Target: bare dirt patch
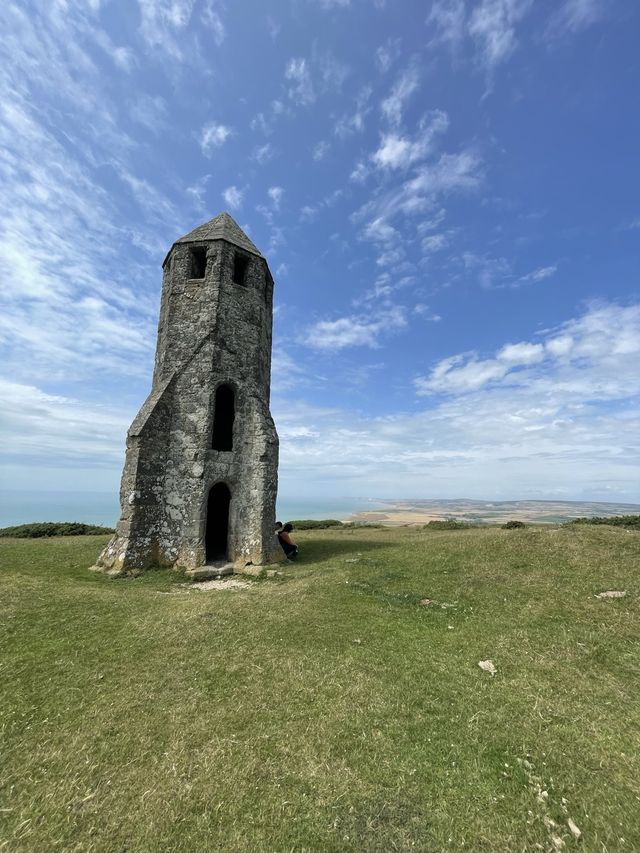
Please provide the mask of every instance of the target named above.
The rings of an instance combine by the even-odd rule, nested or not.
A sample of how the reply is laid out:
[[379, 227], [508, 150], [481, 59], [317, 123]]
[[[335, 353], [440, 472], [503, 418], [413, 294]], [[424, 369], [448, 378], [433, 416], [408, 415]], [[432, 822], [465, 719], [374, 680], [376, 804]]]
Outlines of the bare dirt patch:
[[202, 591], [220, 591], [232, 589], [247, 589], [252, 586], [251, 582], [231, 577], [231, 578], [212, 579], [195, 583], [182, 585], [187, 588]]

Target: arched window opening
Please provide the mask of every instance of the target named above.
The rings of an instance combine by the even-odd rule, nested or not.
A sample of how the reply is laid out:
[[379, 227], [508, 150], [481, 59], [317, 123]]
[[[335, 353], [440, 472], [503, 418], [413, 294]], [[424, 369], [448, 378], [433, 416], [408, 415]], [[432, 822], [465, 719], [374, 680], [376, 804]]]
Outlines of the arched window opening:
[[227, 485], [221, 482], [214, 485], [209, 492], [207, 507], [205, 542], [206, 559], [208, 563], [228, 559], [228, 541], [229, 511], [231, 495]]
[[206, 267], [206, 248], [202, 247], [195, 247], [190, 249], [190, 263], [191, 261], [190, 276], [191, 279], [202, 279], [205, 277]]
[[218, 387], [215, 394], [212, 448], [219, 451], [231, 451], [233, 448], [233, 429], [235, 414], [235, 402], [233, 389], [228, 385], [223, 384]]
[[239, 253], [235, 253], [234, 257], [233, 278], [233, 283], [240, 285], [245, 285], [246, 283], [245, 279], [249, 262], [249, 258]]

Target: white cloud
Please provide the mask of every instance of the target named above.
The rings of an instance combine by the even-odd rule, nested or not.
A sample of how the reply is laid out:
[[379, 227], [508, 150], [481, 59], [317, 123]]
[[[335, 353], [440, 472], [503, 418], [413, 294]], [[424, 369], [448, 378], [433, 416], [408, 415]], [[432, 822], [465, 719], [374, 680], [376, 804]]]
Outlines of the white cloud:
[[402, 119], [402, 115], [406, 102], [417, 89], [419, 85], [420, 76], [419, 71], [416, 65], [411, 65], [399, 75], [388, 97], [383, 100], [381, 106], [382, 113], [391, 125], [398, 125]]
[[135, 63], [135, 56], [132, 50], [122, 47], [114, 47], [111, 51], [111, 55], [116, 65], [126, 72], [131, 71]]
[[416, 387], [419, 394], [426, 394], [435, 392], [456, 394], [476, 390], [494, 380], [503, 379], [509, 371], [508, 365], [495, 359], [479, 360], [473, 358], [464, 362], [464, 356], [454, 356], [449, 358], [441, 360], [432, 371], [428, 378], [420, 378], [415, 381]]
[[268, 135], [272, 132], [273, 128], [263, 112], [259, 112], [251, 119], [249, 127], [253, 130], [260, 130], [263, 134]]
[[273, 186], [268, 189], [267, 193], [272, 203], [273, 206], [277, 211], [280, 207], [281, 202], [284, 192], [284, 188], [277, 186]]
[[[640, 410], [636, 399], [640, 386], [636, 359], [621, 355], [609, 359], [604, 346], [607, 336], [622, 326], [637, 343], [640, 307], [603, 306], [593, 308], [565, 325], [582, 343], [593, 342], [593, 326], [603, 337], [596, 347], [601, 355], [587, 359], [550, 358], [522, 370], [522, 381], [516, 384], [508, 377], [438, 399], [431, 397], [421, 411], [402, 410], [368, 417], [354, 410], [321, 409], [274, 396], [273, 411], [279, 427], [294, 437], [297, 427], [305, 427], [311, 434], [281, 441], [279, 481], [282, 494], [294, 494], [300, 481], [317, 495], [369, 495], [373, 497], [428, 497], [494, 499], [640, 500], [637, 470], [639, 458]], [[400, 378], [386, 375], [386, 387], [403, 388]], [[349, 362], [341, 355], [342, 373]]]
[[434, 162], [421, 164], [416, 168], [412, 177], [400, 184], [376, 193], [351, 216], [352, 222], [373, 221], [378, 220], [389, 223], [399, 214], [407, 216], [421, 216], [433, 210], [442, 198], [458, 193], [475, 191], [482, 185], [483, 175], [481, 159], [473, 151], [464, 151], [457, 154], [443, 154]]
[[299, 105], [305, 106], [314, 102], [316, 97], [307, 60], [303, 58], [294, 58], [289, 61], [285, 71], [285, 78], [291, 82], [292, 84], [288, 91], [289, 98]]
[[178, 37], [181, 32], [185, 30], [191, 19], [194, 6], [194, 0], [137, 0], [141, 18], [140, 29], [143, 38], [151, 49], [161, 49], [177, 60], [183, 60], [183, 54]]
[[335, 122], [334, 131], [335, 136], [344, 139], [356, 133], [362, 132], [365, 127], [365, 117], [369, 110], [359, 110], [343, 115]]
[[419, 141], [413, 142], [394, 133], [383, 135], [380, 147], [374, 152], [371, 159], [380, 168], [407, 168], [416, 160], [424, 158], [425, 150]]
[[321, 141], [315, 145], [312, 151], [312, 157], [315, 161], [319, 161], [323, 159], [328, 153], [331, 147], [329, 143], [325, 141]]
[[418, 235], [423, 235], [440, 227], [446, 217], [446, 211], [444, 208], [440, 208], [437, 212], [433, 213], [428, 219], [425, 219], [418, 223], [417, 228]]
[[417, 133], [413, 139], [403, 136], [396, 132], [391, 132], [383, 135], [380, 147], [372, 155], [372, 160], [378, 168], [387, 169], [406, 169], [415, 162], [424, 159], [429, 152], [435, 137], [447, 130], [449, 124], [448, 115], [440, 110], [436, 110], [424, 117], [421, 122]]
[[551, 17], [550, 22], [550, 31], [575, 33], [590, 26], [598, 21], [605, 15], [607, 4], [606, 0], [564, 0]]
[[373, 91], [371, 87], [367, 85], [361, 89], [355, 99], [355, 106], [349, 110], [335, 121], [334, 134], [339, 138], [344, 139], [356, 133], [360, 133], [364, 130], [366, 117], [371, 110], [370, 99]]
[[225, 27], [221, 15], [220, 3], [213, 0], [207, 0], [204, 7], [202, 15], [202, 19], [205, 24], [211, 31], [216, 45], [220, 46], [224, 40], [226, 33]]
[[515, 26], [524, 17], [531, 7], [532, 0], [483, 0], [480, 4], [474, 8], [469, 20], [468, 29], [470, 34], [476, 41], [480, 48], [484, 65], [490, 70], [510, 57], [515, 49], [517, 42]]
[[243, 201], [244, 191], [240, 189], [237, 186], [233, 185], [223, 190], [222, 196], [225, 202], [231, 209], [235, 210], [240, 208]]
[[504, 257], [495, 257], [488, 255], [481, 255], [471, 252], [464, 252], [460, 259], [467, 271], [477, 274], [480, 285], [487, 289], [518, 289], [524, 285], [535, 284], [552, 277], [557, 271], [557, 265], [540, 267], [526, 274], [519, 277], [514, 276], [510, 262]]
[[316, 58], [315, 64], [322, 82], [322, 87], [324, 91], [340, 91], [345, 81], [351, 72], [350, 67], [336, 59], [332, 54], [326, 53]]
[[99, 404], [89, 403], [63, 395], [49, 393], [35, 386], [0, 378], [0, 408], [4, 415], [0, 427], [0, 442], [5, 449], [2, 454], [5, 460], [49, 466], [54, 458], [58, 465], [76, 465], [90, 463], [99, 467], [120, 466], [123, 458], [125, 434], [135, 412], [109, 401]]
[[260, 204], [256, 205], [256, 211], [262, 215], [268, 225], [273, 225], [274, 217], [274, 213], [273, 208]]
[[166, 101], [160, 96], [151, 96], [141, 92], [129, 105], [129, 114], [132, 120], [146, 128], [156, 135], [160, 134], [167, 126], [168, 113]]
[[376, 50], [376, 60], [382, 73], [387, 73], [395, 61], [400, 56], [401, 50], [401, 46], [400, 39], [390, 37], [387, 41]]
[[154, 220], [158, 223], [165, 223], [176, 217], [176, 209], [174, 203], [160, 190], [156, 186], [145, 179], [140, 178], [122, 164], [112, 162], [112, 166], [120, 179], [128, 188], [132, 196], [138, 205], [146, 214], [150, 220]]
[[[70, 8], [64, 15], [55, 3], [43, 8], [37, 19], [10, 2], [2, 7], [12, 23], [2, 42], [10, 61], [0, 63], [1, 112], [0, 127], [0, 205], [4, 211], [0, 241], [3, 310], [0, 314], [0, 339], [3, 370], [16, 382], [30, 384], [84, 382], [94, 391], [97, 377], [148, 375], [152, 362], [158, 279], [155, 272], [149, 277], [148, 257], [162, 258], [168, 226], [174, 228], [179, 212], [171, 198], [153, 183], [134, 174], [128, 163], [137, 144], [122, 130], [107, 76], [84, 49], [94, 43], [94, 21]], [[123, 181], [124, 192], [116, 209], [112, 184], [115, 174]], [[134, 202], [132, 225], [123, 219], [123, 210], [130, 206], [129, 193]], [[109, 192], [98, 181], [107, 172]], [[42, 103], [56, 105], [44, 110]]]
[[433, 323], [441, 322], [442, 318], [440, 315], [431, 312], [429, 306], [423, 303], [414, 304], [413, 313], [421, 317], [425, 320]]
[[348, 347], [363, 346], [374, 348], [379, 346], [379, 337], [398, 331], [406, 326], [405, 310], [398, 306], [394, 306], [379, 313], [374, 316], [351, 316], [329, 321], [320, 321], [307, 328], [304, 341], [310, 347], [321, 350], [340, 350]]
[[207, 190], [207, 186], [212, 177], [212, 174], [207, 174], [199, 179], [196, 183], [186, 188], [186, 192], [193, 201], [200, 212], [203, 213], [206, 211], [205, 198]]
[[376, 263], [378, 266], [385, 267], [391, 266], [397, 269], [398, 266], [406, 256], [405, 250], [400, 246], [388, 249], [384, 252], [376, 259]]
[[422, 167], [417, 172], [416, 176], [405, 185], [409, 196], [425, 193], [429, 195], [442, 194], [476, 189], [482, 181], [481, 162], [478, 156], [470, 151], [465, 151], [458, 154], [443, 154], [436, 163]]
[[536, 343], [521, 342], [516, 344], [507, 344], [498, 352], [497, 357], [498, 361], [506, 362], [511, 365], [526, 365], [538, 363], [545, 358], [544, 345]]
[[286, 245], [286, 240], [284, 230], [278, 227], [274, 227], [270, 235], [270, 239], [268, 249], [268, 253], [271, 255], [275, 255], [282, 246]]
[[361, 184], [365, 182], [369, 174], [369, 170], [367, 166], [361, 161], [356, 164], [350, 175], [350, 179], [352, 182]]
[[547, 350], [553, 355], [559, 357], [569, 355], [574, 346], [574, 340], [572, 336], [567, 334], [563, 334], [546, 341], [545, 345]]
[[548, 265], [550, 266], [541, 267], [519, 278], [517, 283], [527, 283], [531, 282], [536, 283], [544, 280], [554, 275], [557, 271], [557, 265]]
[[213, 149], [221, 147], [233, 132], [231, 128], [225, 125], [212, 122], [203, 127], [200, 137], [200, 143], [203, 154], [210, 155]]
[[[493, 358], [479, 359], [476, 354], [458, 354], [442, 360], [432, 369], [429, 376], [416, 379], [416, 388], [420, 394], [438, 393], [457, 394], [475, 391], [489, 384], [540, 390], [555, 387], [559, 393], [562, 386], [567, 394], [576, 393], [589, 397], [592, 393], [601, 400], [634, 394], [640, 387], [640, 376], [630, 379], [632, 367], [628, 357], [640, 354], [640, 306], [595, 305], [581, 317], [567, 323], [558, 331], [552, 331], [544, 342], [522, 342], [503, 346]], [[540, 364], [541, 370], [535, 373], [528, 369]], [[607, 376], [607, 388], [601, 384], [603, 375]]]
[[466, 270], [477, 275], [479, 284], [484, 288], [490, 289], [495, 288], [503, 288], [511, 285], [513, 281], [511, 266], [507, 259], [503, 257], [481, 256], [471, 252], [464, 252], [461, 259]]
[[363, 232], [363, 236], [367, 239], [377, 243], [386, 243], [399, 237], [399, 235], [394, 227], [380, 217], [373, 220], [366, 225]]
[[465, 7], [464, 0], [436, 0], [432, 4], [431, 10], [426, 24], [433, 25], [436, 31], [435, 43], [442, 42], [449, 44], [454, 49], [460, 45], [465, 35]]
[[449, 245], [450, 239], [448, 233], [436, 233], [438, 234], [429, 235], [423, 238], [421, 242], [421, 247], [426, 254], [433, 254], [443, 250]]
[[261, 165], [263, 165], [271, 160], [275, 154], [273, 147], [270, 143], [266, 143], [265, 145], [256, 147], [251, 154], [252, 158]]

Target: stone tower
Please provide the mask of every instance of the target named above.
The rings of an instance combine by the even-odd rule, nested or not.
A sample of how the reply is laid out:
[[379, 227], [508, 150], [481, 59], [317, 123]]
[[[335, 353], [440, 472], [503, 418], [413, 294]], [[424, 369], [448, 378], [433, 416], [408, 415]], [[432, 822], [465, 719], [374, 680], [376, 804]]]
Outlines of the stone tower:
[[97, 561], [97, 567], [114, 574], [134, 573], [154, 565], [176, 566], [192, 572], [212, 563], [215, 571], [263, 564], [283, 558], [273, 533], [277, 484], [278, 436], [269, 410], [273, 281], [265, 258], [228, 213], [222, 213], [175, 242], [163, 263], [163, 285], [152, 391], [129, 429], [120, 496], [122, 514], [114, 536]]

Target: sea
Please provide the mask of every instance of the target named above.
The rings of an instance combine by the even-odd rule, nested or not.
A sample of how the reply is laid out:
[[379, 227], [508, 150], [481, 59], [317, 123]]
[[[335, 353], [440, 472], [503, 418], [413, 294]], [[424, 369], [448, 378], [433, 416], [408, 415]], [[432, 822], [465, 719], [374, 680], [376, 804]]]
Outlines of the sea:
[[[51, 521], [56, 522], [68, 522], [73, 521], [113, 527], [121, 514], [117, 492], [27, 491], [0, 490], [0, 528], [33, 522]], [[371, 498], [351, 497], [323, 498], [293, 497], [284, 495], [278, 498], [276, 517], [284, 523], [289, 520], [331, 518], [345, 521], [354, 513], [381, 508], [381, 502]]]

